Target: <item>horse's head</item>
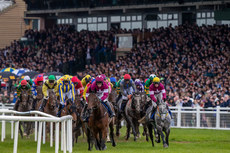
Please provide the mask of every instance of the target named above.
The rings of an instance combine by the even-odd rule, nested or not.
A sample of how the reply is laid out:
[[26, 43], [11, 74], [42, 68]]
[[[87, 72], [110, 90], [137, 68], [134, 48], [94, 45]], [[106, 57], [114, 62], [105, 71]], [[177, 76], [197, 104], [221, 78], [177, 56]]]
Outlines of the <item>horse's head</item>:
[[27, 90], [23, 90], [22, 88], [21, 95], [21, 101], [20, 105], [21, 105], [25, 106], [28, 102], [29, 100], [28, 97], [29, 99], [29, 94]]
[[141, 102], [142, 98], [140, 93], [136, 93], [138, 94], [134, 94], [132, 98], [133, 105], [135, 108], [136, 112], [138, 112], [138, 114], [141, 110]]
[[43, 86], [38, 86], [36, 87], [37, 93], [37, 99], [42, 99], [43, 98], [42, 87]]
[[56, 107], [56, 102], [57, 98], [55, 93], [53, 89], [48, 89], [49, 97], [49, 105], [54, 108]]
[[109, 94], [108, 101], [110, 101], [114, 106], [116, 103], [117, 93], [115, 89], [112, 89], [111, 93]]
[[98, 109], [100, 102], [99, 98], [95, 95], [97, 94], [91, 93], [90, 93], [87, 99], [88, 99], [88, 108], [87, 109], [89, 113], [92, 113], [94, 109]]
[[73, 117], [73, 121], [77, 121], [77, 116], [76, 107], [75, 103], [72, 103], [71, 100], [67, 100], [67, 104], [66, 107], [67, 113]]
[[169, 115], [168, 112], [167, 106], [165, 102], [163, 102], [159, 104], [158, 108], [158, 112], [161, 118], [161, 120], [165, 120], [168, 115]]

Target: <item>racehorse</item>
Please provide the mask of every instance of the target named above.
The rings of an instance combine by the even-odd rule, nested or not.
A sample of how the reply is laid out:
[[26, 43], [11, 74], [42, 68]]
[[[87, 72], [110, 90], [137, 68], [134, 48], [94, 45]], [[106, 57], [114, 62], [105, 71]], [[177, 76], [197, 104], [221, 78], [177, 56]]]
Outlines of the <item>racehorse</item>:
[[[158, 102], [157, 110], [154, 116], [155, 125], [150, 122], [149, 121], [148, 126], [150, 138], [152, 142], [152, 146], [154, 146], [153, 135], [152, 133], [153, 127], [156, 128], [157, 132], [155, 131], [154, 131], [157, 138], [158, 139], [157, 142], [160, 143], [160, 135], [161, 137], [163, 142], [163, 146], [164, 148], [168, 148], [169, 144], [168, 138], [169, 139], [170, 130], [171, 116], [169, 114], [168, 110], [167, 105], [162, 99], [162, 94], [158, 94], [156, 97]], [[164, 136], [164, 132], [166, 134]], [[165, 136], [166, 135], [166, 138], [165, 140]]]
[[36, 100], [35, 109], [35, 110], [39, 110], [39, 108], [42, 102], [43, 98], [42, 86], [38, 86], [36, 87], [37, 93], [36, 99], [33, 100]]
[[[18, 108], [19, 113], [20, 112], [26, 112], [31, 110], [32, 106], [31, 99], [29, 95], [29, 91], [25, 90], [22, 89], [21, 93], [20, 100]], [[31, 122], [20, 122], [19, 130], [20, 132], [21, 137], [23, 138], [23, 133], [21, 128], [21, 124], [22, 124], [24, 131], [25, 134], [28, 138], [31, 131], [31, 124], [32, 126]]]
[[128, 140], [130, 136], [130, 129], [132, 126], [132, 131], [134, 135], [134, 140], [135, 142], [137, 138], [137, 134], [139, 131], [139, 125], [138, 121], [141, 117], [141, 106], [140, 108], [141, 102], [141, 98], [142, 98], [140, 93], [136, 93], [138, 94], [134, 94], [127, 97], [129, 97], [129, 100], [127, 104], [126, 103], [125, 112], [125, 118], [127, 122], [127, 133], [126, 140]]
[[[57, 112], [57, 98], [55, 93], [53, 89], [48, 89], [48, 94], [49, 96], [48, 101], [45, 107], [44, 108], [44, 112], [51, 115], [56, 116]], [[46, 130], [48, 131], [46, 132], [47, 134], [50, 133], [50, 124], [48, 124]], [[39, 95], [38, 93], [37, 97]], [[53, 136], [54, 136], [54, 134], [53, 132]], [[52, 131], [55, 132], [54, 130]]]
[[74, 139], [77, 144], [78, 137], [81, 135], [82, 122], [81, 119], [81, 113], [83, 109], [84, 105], [83, 106], [83, 102], [81, 102], [81, 97], [79, 95], [75, 95], [75, 100], [74, 102], [76, 106], [76, 112], [77, 118], [76, 122], [73, 126], [73, 130], [74, 128], [73, 133], [74, 131], [73, 136], [74, 134], [73, 139], [73, 145], [74, 143]]
[[[73, 117], [72, 122], [72, 128], [73, 126], [72, 131], [73, 134], [75, 129], [74, 127], [76, 126], [77, 118], [76, 106], [75, 101], [73, 104], [72, 101], [69, 99], [67, 99], [65, 107], [63, 108], [61, 112], [61, 116], [71, 115]], [[74, 141], [74, 136], [73, 138], [73, 143]], [[74, 146], [74, 143], [73, 144]]]
[[[106, 142], [107, 132], [108, 128], [110, 128], [110, 136], [112, 144], [112, 146], [114, 146], [115, 148], [116, 144], [114, 138], [114, 127], [113, 129], [114, 122], [114, 118], [110, 119], [106, 109], [105, 108], [98, 98], [95, 93], [90, 93], [88, 97], [88, 105], [87, 112], [90, 114], [87, 126], [87, 134], [88, 150], [92, 150], [92, 144], [91, 137], [92, 135], [95, 139], [95, 146], [97, 150], [104, 150], [107, 148], [105, 142]], [[112, 109], [114, 108], [112, 107], [111, 107]]]

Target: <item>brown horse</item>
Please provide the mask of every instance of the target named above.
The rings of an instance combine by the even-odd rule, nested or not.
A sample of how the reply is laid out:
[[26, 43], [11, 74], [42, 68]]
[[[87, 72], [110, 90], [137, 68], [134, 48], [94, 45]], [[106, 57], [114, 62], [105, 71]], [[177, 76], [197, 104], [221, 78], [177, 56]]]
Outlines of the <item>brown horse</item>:
[[74, 133], [72, 134], [76, 137], [73, 137], [73, 145], [74, 143], [74, 139], [77, 144], [78, 137], [81, 135], [82, 122], [81, 119], [81, 113], [83, 109], [84, 106], [82, 102], [81, 101], [81, 97], [78, 95], [76, 95], [75, 98], [76, 111], [77, 119], [76, 124], [73, 125]]
[[39, 108], [42, 102], [43, 98], [42, 86], [38, 86], [36, 87], [37, 93], [36, 99], [33, 100], [36, 100], [35, 109], [35, 110], [39, 110]]
[[[72, 131], [73, 134], [75, 131], [75, 129], [77, 121], [78, 117], [77, 119], [76, 105], [77, 104], [73, 103], [72, 102], [69, 98], [66, 102], [66, 104], [62, 111], [61, 112], [61, 116], [71, 115], [73, 117], [72, 122], [72, 128], [73, 126]], [[73, 137], [73, 142], [74, 142], [74, 135]], [[74, 143], [71, 144], [75, 145], [74, 144]]]
[[94, 93], [90, 93], [88, 97], [88, 106], [87, 110], [90, 115], [88, 125], [87, 132], [88, 150], [92, 150], [91, 143], [91, 132], [92, 134], [92, 135], [95, 139], [95, 146], [97, 150], [104, 150], [107, 148], [105, 142], [106, 142], [107, 132], [108, 128], [110, 128], [110, 135], [112, 144], [115, 148], [116, 144], [114, 138], [114, 129], [113, 127], [114, 123], [114, 119], [110, 119], [106, 109], [100, 101], [98, 97]]
[[[20, 112], [26, 112], [31, 110], [32, 106], [31, 97], [30, 99], [29, 92], [31, 91], [27, 90], [23, 90], [22, 88], [21, 94], [20, 98], [21, 97], [18, 108], [19, 113]], [[24, 132], [27, 137], [29, 137], [31, 130], [31, 122], [20, 122], [19, 130], [20, 132], [21, 137], [23, 138], [23, 133], [21, 127], [21, 123], [22, 125], [24, 130], [25, 130]]]

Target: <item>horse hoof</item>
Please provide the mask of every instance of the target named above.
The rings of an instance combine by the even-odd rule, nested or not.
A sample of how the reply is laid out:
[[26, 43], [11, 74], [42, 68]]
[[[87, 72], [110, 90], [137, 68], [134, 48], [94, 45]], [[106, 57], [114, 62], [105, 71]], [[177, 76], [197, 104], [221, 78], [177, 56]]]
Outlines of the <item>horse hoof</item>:
[[134, 140], [135, 141], [138, 139], [135, 137]]
[[116, 147], [116, 143], [115, 142], [111, 145], [114, 147]]
[[116, 136], [119, 137], [120, 135], [120, 133], [116, 133]]
[[168, 148], [168, 145], [166, 144], [163, 145], [164, 148]]
[[88, 148], [88, 151], [92, 151], [92, 148]]
[[107, 146], [106, 146], [102, 148], [102, 150], [106, 150], [107, 148]]

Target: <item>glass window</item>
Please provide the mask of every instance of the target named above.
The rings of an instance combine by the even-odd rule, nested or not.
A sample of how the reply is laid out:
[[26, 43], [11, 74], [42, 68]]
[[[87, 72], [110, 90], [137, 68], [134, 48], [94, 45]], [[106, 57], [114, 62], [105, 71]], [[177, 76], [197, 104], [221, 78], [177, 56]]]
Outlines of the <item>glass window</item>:
[[138, 15], [137, 18], [137, 20], [142, 20], [142, 16], [140, 15]]
[[92, 22], [92, 18], [90, 16], [87, 21], [89, 22], [87, 23], [91, 23]]
[[197, 18], [201, 18], [201, 13], [197, 13]]
[[122, 16], [121, 19], [121, 21], [125, 21], [125, 16]]
[[57, 24], [61, 24], [61, 19], [58, 19], [57, 22]]
[[65, 23], [65, 19], [62, 19], [62, 22], [60, 23], [64, 24]]
[[176, 14], [173, 14], [173, 19], [178, 19], [178, 14], [174, 13]]
[[211, 17], [211, 13], [209, 12], [207, 12], [207, 17], [210, 18]]
[[159, 20], [162, 20], [163, 19], [163, 15], [162, 14], [158, 14]]
[[102, 22], [102, 17], [98, 17], [98, 22]]
[[99, 31], [102, 30], [107, 30], [107, 23], [99, 23], [98, 26], [97, 30]]
[[71, 17], [69, 20], [70, 25], [71, 24], [73, 23], [73, 19]]
[[202, 18], [205, 18], [206, 16], [206, 12], [203, 12], [202, 14]]
[[214, 17], [214, 12], [212, 12], [211, 15], [211, 17]]
[[111, 16], [111, 22], [120, 22], [120, 16]]
[[65, 23], [68, 24], [69, 23], [69, 19], [65, 19]]
[[83, 23], [86, 23], [86, 18], [83, 18]]
[[107, 17], [103, 17], [103, 22], [107, 22]]
[[163, 20], [167, 20], [167, 14], [163, 14]]
[[82, 23], [82, 18], [78, 18], [78, 23]]
[[168, 18], [169, 20], [172, 19], [172, 14], [168, 14]]
[[127, 21], [130, 21], [131, 19], [130, 15], [129, 17], [128, 15], [126, 18]]
[[93, 17], [93, 22], [96, 23], [97, 21], [97, 17]]
[[132, 21], [136, 21], [136, 16], [132, 16]]

